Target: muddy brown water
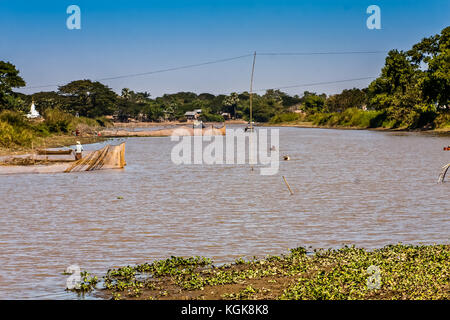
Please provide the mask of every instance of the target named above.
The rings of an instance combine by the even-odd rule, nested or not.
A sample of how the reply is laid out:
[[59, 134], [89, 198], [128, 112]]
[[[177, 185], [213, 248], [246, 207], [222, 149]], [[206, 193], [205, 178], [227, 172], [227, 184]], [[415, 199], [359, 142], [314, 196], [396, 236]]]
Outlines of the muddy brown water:
[[[318, 248], [337, 248], [347, 244], [370, 249], [400, 242], [410, 244], [450, 243], [450, 183], [436, 184], [441, 167], [450, 161], [450, 153], [441, 149], [450, 143], [450, 137], [429, 134], [299, 128], [280, 128], [280, 156], [289, 154], [291, 161], [281, 161], [279, 174], [271, 176], [258, 175], [258, 169], [251, 173], [248, 165], [176, 165], [171, 162], [170, 153], [175, 143], [168, 138], [126, 138], [126, 169], [85, 173], [0, 175], [0, 299], [77, 299], [76, 295], [64, 291], [67, 276], [60, 273], [72, 263], [101, 277], [108, 268], [147, 262], [176, 255], [183, 256], [200, 255], [210, 257], [217, 263], [233, 262], [235, 258], [287, 253], [287, 249], [299, 246]], [[291, 196], [282, 179], [283, 174], [294, 192]], [[84, 147], [93, 150], [103, 145], [96, 144]]]

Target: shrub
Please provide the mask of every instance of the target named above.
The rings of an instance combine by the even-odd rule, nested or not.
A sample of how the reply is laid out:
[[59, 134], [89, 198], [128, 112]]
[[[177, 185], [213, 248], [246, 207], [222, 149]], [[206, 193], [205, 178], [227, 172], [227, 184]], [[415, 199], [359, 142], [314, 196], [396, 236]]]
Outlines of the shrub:
[[0, 121], [6, 122], [14, 127], [28, 127], [30, 126], [29, 122], [22, 113], [21, 113], [14, 111], [9, 110], [5, 110], [0, 113]]
[[426, 105], [417, 105], [412, 108], [393, 107], [389, 107], [386, 111], [386, 118], [383, 124], [383, 127], [392, 128], [404, 128], [411, 129], [428, 127], [432, 127], [436, 124], [434, 122], [437, 115], [436, 110], [434, 106]]
[[0, 120], [0, 146], [8, 148], [12, 148], [18, 146], [23, 146], [27, 147], [31, 146], [33, 139], [33, 132], [29, 129], [17, 126], [15, 127], [8, 123]]
[[450, 113], [440, 113], [435, 119], [434, 123], [435, 123], [436, 128], [450, 128]]
[[199, 119], [206, 122], [224, 122], [224, 120], [223, 116], [215, 114], [207, 113], [205, 112], [200, 115]]
[[364, 111], [360, 109], [354, 108], [349, 108], [342, 112], [330, 113], [318, 113], [310, 115], [308, 119], [313, 122], [314, 125], [325, 126], [337, 126], [350, 127], [369, 128], [378, 127], [383, 122], [385, 117], [384, 112], [380, 111]]
[[112, 121], [104, 116], [100, 117], [98, 117], [95, 119], [99, 126], [100, 125], [102, 127], [109, 127], [113, 126]]
[[283, 114], [278, 114], [272, 117], [269, 122], [273, 124], [279, 123], [288, 122], [300, 121], [304, 119], [304, 115], [296, 113], [281, 113]]
[[48, 128], [49, 132], [61, 132], [66, 133], [70, 131], [72, 122], [74, 118], [72, 115], [62, 111], [58, 109], [46, 109], [44, 113], [44, 117], [45, 119], [44, 123]]

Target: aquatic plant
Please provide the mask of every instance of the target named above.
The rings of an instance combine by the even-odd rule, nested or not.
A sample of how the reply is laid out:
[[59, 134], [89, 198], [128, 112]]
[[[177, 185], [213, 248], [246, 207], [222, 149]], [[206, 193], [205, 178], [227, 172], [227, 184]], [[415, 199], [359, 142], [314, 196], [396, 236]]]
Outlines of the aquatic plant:
[[[115, 299], [282, 299], [324, 299], [328, 300], [357, 299], [450, 299], [450, 270], [448, 261], [450, 260], [450, 245], [416, 246], [397, 244], [370, 251], [349, 245], [339, 249], [317, 249], [310, 253], [301, 247], [292, 249], [285, 255], [277, 256], [268, 256], [263, 259], [246, 260], [239, 258], [232, 264], [214, 266], [210, 259], [202, 257], [171, 257], [167, 259], [109, 270], [104, 277], [102, 294]], [[85, 277], [82, 282], [93, 283], [92, 277]]]

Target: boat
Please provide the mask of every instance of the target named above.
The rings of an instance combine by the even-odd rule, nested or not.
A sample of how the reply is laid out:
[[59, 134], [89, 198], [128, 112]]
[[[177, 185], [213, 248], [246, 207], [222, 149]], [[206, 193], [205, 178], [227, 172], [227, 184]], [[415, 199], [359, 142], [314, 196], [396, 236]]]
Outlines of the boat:
[[446, 147], [444, 147], [443, 150], [446, 151], [450, 151], [450, 146]]
[[250, 131], [248, 132], [253, 132], [254, 130], [254, 122], [248, 122], [248, 123], [245, 129], [244, 130], [245, 132]]
[[64, 150], [53, 150], [39, 149], [35, 152], [39, 155], [68, 155], [72, 154], [73, 150], [72, 149]]
[[[252, 100], [253, 92], [253, 84], [254, 72], [256, 56], [256, 52], [254, 52], [253, 59], [252, 70], [250, 83], [249, 102], [249, 120], [247, 125], [244, 131], [247, 132], [253, 132], [254, 130], [254, 124], [252, 114], [253, 116], [252, 108], [252, 104], [253, 98]], [[250, 143], [251, 145], [251, 140]]]

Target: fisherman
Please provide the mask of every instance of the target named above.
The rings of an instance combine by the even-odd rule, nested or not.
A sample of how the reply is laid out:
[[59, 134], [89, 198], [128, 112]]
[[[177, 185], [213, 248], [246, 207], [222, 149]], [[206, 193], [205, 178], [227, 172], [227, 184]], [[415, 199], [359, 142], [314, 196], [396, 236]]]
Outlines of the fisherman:
[[81, 145], [80, 141], [77, 141], [76, 149], [75, 154], [75, 160], [80, 160], [82, 157], [82, 151], [84, 150], [82, 145]]

